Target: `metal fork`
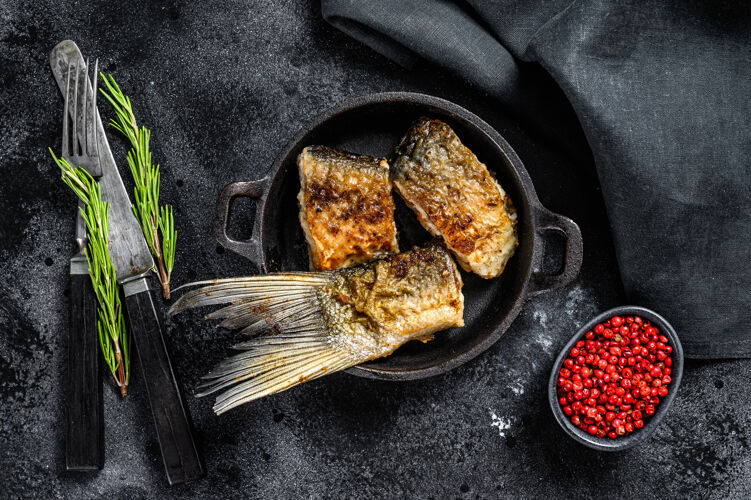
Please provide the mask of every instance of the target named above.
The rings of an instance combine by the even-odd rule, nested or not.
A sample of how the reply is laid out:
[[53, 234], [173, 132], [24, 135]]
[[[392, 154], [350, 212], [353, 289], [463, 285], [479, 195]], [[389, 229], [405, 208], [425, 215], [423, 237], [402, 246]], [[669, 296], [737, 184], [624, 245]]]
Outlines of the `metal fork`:
[[[80, 201], [76, 221], [76, 234], [77, 252], [70, 261], [71, 286], [70, 291], [71, 309], [68, 340], [67, 418], [66, 443], [66, 469], [71, 470], [95, 470], [104, 467], [104, 425], [101, 368], [97, 323], [97, 299], [88, 275], [88, 265], [85, 253], [87, 241], [85, 224], [80, 212], [84, 202]], [[89, 88], [89, 61], [81, 68], [82, 61], [76, 59], [75, 64], [68, 64], [62, 135], [62, 155], [69, 164], [82, 167], [94, 177], [99, 177], [102, 173], [99, 157], [98, 117], [96, 107], [98, 59], [95, 63], [93, 92]], [[72, 121], [72, 135], [68, 130]]]
[[[87, 105], [87, 95], [89, 91], [89, 81], [88, 77], [89, 61], [87, 58], [84, 71], [82, 103], [79, 102], [80, 61], [76, 60], [75, 67], [72, 63], [68, 65], [66, 96], [64, 107], [62, 141], [62, 157], [73, 166], [79, 166], [96, 178], [101, 177], [102, 171], [99, 159], [99, 145], [96, 100], [98, 76], [98, 58], [95, 62], [93, 91], [90, 105], [91, 113]], [[83, 202], [79, 200], [79, 207], [76, 220], [76, 242], [78, 246], [78, 252], [71, 260], [71, 274], [88, 274], [88, 269], [85, 254], [85, 248], [87, 244], [85, 223], [79, 212], [83, 208]], [[74, 106], [70, 109], [71, 88], [70, 87], [73, 68], [75, 68], [75, 76], [73, 94]], [[74, 132], [71, 139], [69, 135], [69, 118], [72, 118]], [[84, 112], [79, 114], [79, 107]], [[94, 133], [91, 135], [89, 129]]]

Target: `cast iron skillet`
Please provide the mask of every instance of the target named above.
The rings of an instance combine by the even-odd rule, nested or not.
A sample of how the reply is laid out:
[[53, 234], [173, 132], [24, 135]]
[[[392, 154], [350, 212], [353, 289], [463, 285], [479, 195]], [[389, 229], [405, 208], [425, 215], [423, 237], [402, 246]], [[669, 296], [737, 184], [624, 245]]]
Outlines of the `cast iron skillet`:
[[[415, 93], [396, 92], [374, 94], [353, 98], [333, 107], [296, 135], [272, 166], [268, 175], [260, 180], [228, 184], [221, 192], [217, 202], [215, 228], [219, 244], [247, 258], [262, 272], [307, 270], [309, 265], [305, 239], [299, 222], [297, 194], [300, 188], [296, 159], [305, 145], [320, 144], [368, 155], [391, 157], [396, 146], [412, 121], [421, 116], [437, 118], [449, 124], [462, 140], [495, 175], [512, 200], [518, 212], [519, 245], [502, 277], [486, 281], [473, 274], [463, 272], [465, 303], [465, 327], [441, 332], [430, 343], [410, 342], [390, 356], [352, 368], [348, 372], [365, 377], [392, 380], [405, 380], [425, 378], [446, 372], [472, 359], [487, 349], [503, 335], [528, 297], [568, 285], [577, 275], [581, 266], [583, 245], [579, 228], [572, 220], [549, 211], [540, 204], [529, 176], [515, 152], [499, 133], [478, 117], [460, 106], [439, 98]], [[246, 241], [233, 240], [227, 233], [228, 214], [232, 200], [239, 195], [256, 199], [252, 236]], [[428, 240], [430, 236], [395, 193], [397, 225], [400, 249], [404, 250]], [[543, 234], [547, 231], [558, 231], [566, 239], [566, 253], [561, 274], [549, 275], [540, 272], [544, 251]]]

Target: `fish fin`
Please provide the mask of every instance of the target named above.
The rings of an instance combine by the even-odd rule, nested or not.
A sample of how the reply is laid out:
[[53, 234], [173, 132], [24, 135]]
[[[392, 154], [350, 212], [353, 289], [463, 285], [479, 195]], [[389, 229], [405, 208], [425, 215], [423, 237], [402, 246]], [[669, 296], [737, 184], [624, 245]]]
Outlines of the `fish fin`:
[[288, 389], [297, 385], [358, 364], [365, 360], [349, 352], [344, 351], [332, 345], [330, 337], [323, 332], [315, 330], [307, 333], [255, 338], [234, 347], [244, 349], [241, 353], [226, 359], [207, 375], [199, 387], [199, 397], [208, 395], [221, 390], [225, 390], [216, 399], [214, 410], [218, 415], [235, 407], [253, 400]]
[[220, 392], [213, 409], [218, 414], [245, 403], [278, 392], [330, 373], [348, 368], [366, 360], [365, 355], [357, 354], [345, 349], [327, 325], [317, 289], [331, 283], [330, 275], [323, 273], [292, 273], [229, 279], [195, 283], [197, 287], [183, 294], [171, 308], [170, 315], [191, 308], [220, 305], [225, 306], [210, 313], [205, 318], [221, 320], [220, 326], [240, 330], [240, 334], [251, 335], [271, 329], [271, 335], [255, 338], [236, 344], [233, 348], [241, 352], [224, 360], [205, 376], [198, 388], [198, 397]]
[[277, 333], [290, 330], [297, 331], [313, 326], [322, 326], [322, 316], [321, 305], [317, 295], [318, 288], [331, 282], [330, 277], [323, 273], [291, 273], [200, 282], [186, 286], [197, 285], [201, 286], [182, 295], [170, 309], [169, 314], [172, 315], [188, 309], [207, 306], [222, 305], [225, 306], [207, 315], [205, 319], [219, 319], [221, 327], [241, 330], [240, 334], [253, 335], [269, 329]]
[[289, 299], [314, 296], [315, 289], [330, 282], [331, 278], [324, 273], [282, 273], [262, 276], [254, 276], [242, 278], [231, 278], [193, 283], [181, 286], [180, 288], [203, 285], [187, 292], [178, 299], [169, 310], [169, 314], [173, 315], [188, 309], [212, 305], [249, 303], [259, 307], [285, 304]]

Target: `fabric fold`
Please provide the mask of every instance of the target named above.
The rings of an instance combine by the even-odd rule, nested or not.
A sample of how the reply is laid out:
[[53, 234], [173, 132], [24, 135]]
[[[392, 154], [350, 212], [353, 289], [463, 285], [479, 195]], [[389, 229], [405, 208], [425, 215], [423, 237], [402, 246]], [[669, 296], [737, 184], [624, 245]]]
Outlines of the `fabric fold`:
[[[460, 4], [447, 0], [383, 0], [376, 2], [363, 2], [356, 0], [325, 0], [322, 4], [322, 15], [329, 23], [407, 69], [412, 69], [422, 60], [447, 69], [497, 101], [528, 126], [535, 130], [546, 140], [571, 153], [572, 138], [581, 137], [580, 128], [568, 104], [553, 81], [538, 69], [514, 57], [467, 4]], [[531, 36], [548, 20], [538, 16], [528, 19], [526, 35]], [[551, 12], [551, 16], [566, 6], [566, 2], [560, 2]]]

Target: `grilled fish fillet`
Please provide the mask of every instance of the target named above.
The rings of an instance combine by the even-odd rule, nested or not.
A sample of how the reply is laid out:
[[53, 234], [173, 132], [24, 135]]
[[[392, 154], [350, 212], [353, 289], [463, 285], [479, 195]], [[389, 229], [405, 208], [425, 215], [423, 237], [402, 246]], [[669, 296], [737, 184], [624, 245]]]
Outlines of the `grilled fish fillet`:
[[394, 204], [387, 160], [344, 152], [322, 146], [311, 146], [303, 149], [297, 160], [300, 175], [301, 189], [298, 195], [300, 207], [300, 219], [309, 247], [312, 269], [317, 270], [328, 270], [351, 266], [398, 251], [394, 218]]
[[397, 148], [391, 171], [395, 189], [415, 212], [423, 226], [433, 235], [441, 237], [455, 256], [463, 269], [474, 272], [485, 279], [500, 276], [518, 244], [516, 228], [517, 214], [510, 199], [487, 168], [460, 140], [452, 129], [444, 122], [423, 117], [413, 124]]
[[356, 267], [325, 272], [285, 273], [193, 283], [199, 287], [181, 296], [170, 310], [171, 314], [195, 307], [225, 304], [226, 306], [208, 315], [206, 319], [222, 319], [220, 326], [240, 330], [244, 335], [269, 330], [271, 335], [253, 338], [233, 347], [243, 352], [227, 359], [206, 376], [199, 396], [225, 390], [217, 399], [213, 410], [218, 414], [244, 403], [278, 392], [319, 377], [388, 355], [410, 340], [431, 340], [435, 332], [455, 326], [463, 326], [463, 309], [462, 280], [451, 256], [439, 241]]

